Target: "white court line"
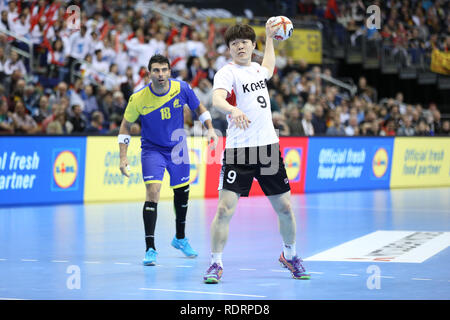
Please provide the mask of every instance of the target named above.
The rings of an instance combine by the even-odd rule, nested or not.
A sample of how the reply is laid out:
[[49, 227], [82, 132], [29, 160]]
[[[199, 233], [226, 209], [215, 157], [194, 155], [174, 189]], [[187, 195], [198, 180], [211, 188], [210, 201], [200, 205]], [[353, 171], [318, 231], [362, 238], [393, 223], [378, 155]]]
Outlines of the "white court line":
[[21, 259], [21, 261], [26, 262], [36, 262], [39, 260], [33, 259]]
[[176, 266], [176, 268], [192, 268], [192, 266], [186, 265], [180, 265]]
[[245, 268], [242, 268], [238, 270], [245, 271], [256, 271], [256, 269]]
[[423, 281], [430, 281], [433, 279], [419, 278], [413, 278], [410, 280]]
[[7, 261], [7, 259], [0, 259], [0, 261]]
[[114, 264], [119, 265], [131, 265], [131, 263], [119, 262], [114, 262]]
[[96, 261], [84, 261], [84, 263], [89, 264], [99, 264], [102, 262]]
[[307, 271], [307, 273], [312, 274], [325, 274], [322, 272], [317, 272], [311, 271]]
[[272, 269], [269, 271], [276, 272], [280, 272], [287, 273], [290, 271], [288, 270], [284, 270]]
[[70, 261], [66, 260], [53, 260], [50, 262], [57, 263], [67, 263]]
[[393, 279], [396, 277], [390, 276], [379, 276], [380, 278]]
[[0, 297], [0, 300], [25, 300], [27, 299], [15, 298], [8, 298]]
[[261, 298], [265, 298], [266, 296], [257, 295], [243, 294], [228, 293], [212, 292], [193, 291], [187, 290], [178, 290], [164, 289], [144, 288], [140, 288], [140, 290], [153, 291], [175, 292], [184, 293], [195, 293], [200, 294], [219, 295], [233, 296], [250, 297]]
[[422, 208], [424, 209], [418, 208], [394, 208], [388, 207], [384, 208], [366, 207], [335, 207], [315, 206], [298, 206], [293, 209], [297, 208], [302, 209], [310, 209], [333, 210], [341, 210], [368, 211], [375, 211], [375, 212], [379, 211], [384, 212], [387, 210], [406, 212], [434, 212], [438, 213], [440, 212], [447, 213], [450, 211], [448, 210], [434, 209]]
[[351, 276], [356, 277], [360, 275], [357, 274], [340, 274], [338, 275], [345, 276]]

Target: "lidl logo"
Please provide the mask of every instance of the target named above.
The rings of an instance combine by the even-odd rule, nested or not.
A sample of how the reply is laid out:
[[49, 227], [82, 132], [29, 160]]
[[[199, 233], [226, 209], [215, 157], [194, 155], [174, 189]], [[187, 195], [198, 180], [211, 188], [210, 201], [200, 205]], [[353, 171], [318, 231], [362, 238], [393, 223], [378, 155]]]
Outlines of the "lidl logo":
[[190, 169], [190, 184], [194, 185], [199, 183], [200, 163], [201, 163], [200, 150], [198, 149], [189, 149]]
[[285, 148], [284, 151], [284, 159], [286, 171], [288, 177], [290, 182], [296, 182], [300, 181], [301, 171], [301, 162], [302, 148]]
[[78, 173], [78, 161], [76, 155], [71, 151], [65, 150], [58, 153], [54, 159], [53, 168], [53, 174], [54, 182], [58, 188], [63, 189], [68, 189], [73, 186], [77, 179]]
[[383, 148], [379, 148], [375, 153], [375, 154], [372, 161], [373, 174], [374, 172], [375, 177], [380, 178], [384, 176], [387, 170], [388, 166], [388, 160], [389, 160], [387, 151]]

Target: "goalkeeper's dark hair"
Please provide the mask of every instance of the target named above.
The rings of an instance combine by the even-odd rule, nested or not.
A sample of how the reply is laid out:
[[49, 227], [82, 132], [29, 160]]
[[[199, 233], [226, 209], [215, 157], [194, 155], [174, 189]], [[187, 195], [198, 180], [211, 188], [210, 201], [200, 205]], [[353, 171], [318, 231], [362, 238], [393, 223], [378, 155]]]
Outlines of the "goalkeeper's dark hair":
[[159, 54], [155, 54], [157, 55], [153, 55], [150, 60], [148, 66], [148, 70], [151, 71], [151, 65], [155, 63], [163, 64], [167, 63], [169, 70], [171, 69], [170, 64], [170, 62], [168, 58], [163, 55]]
[[254, 30], [251, 26], [244, 24], [237, 24], [232, 26], [227, 29], [224, 35], [225, 42], [228, 47], [229, 47], [230, 42], [231, 42], [237, 39], [247, 39], [252, 41], [252, 43], [256, 41], [256, 35]]

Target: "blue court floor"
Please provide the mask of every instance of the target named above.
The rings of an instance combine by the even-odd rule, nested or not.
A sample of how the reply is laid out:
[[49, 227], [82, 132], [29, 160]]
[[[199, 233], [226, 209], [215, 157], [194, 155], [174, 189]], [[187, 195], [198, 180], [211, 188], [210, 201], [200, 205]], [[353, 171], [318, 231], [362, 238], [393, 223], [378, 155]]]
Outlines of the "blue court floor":
[[310, 281], [294, 280], [277, 262], [282, 243], [276, 215], [265, 197], [241, 198], [230, 226], [230, 236], [223, 255], [224, 263], [223, 281], [215, 286], [202, 283], [202, 277], [209, 264], [209, 227], [215, 213], [217, 199], [191, 199], [188, 213], [187, 236], [199, 255], [196, 259], [185, 258], [183, 254], [169, 245], [176, 229], [171, 200], [159, 203], [156, 236], [156, 246], [159, 253], [157, 266], [145, 267], [141, 264], [145, 248], [142, 217], [142, 203], [120, 203], [0, 208], [0, 299], [44, 299], [197, 300], [341, 300], [428, 299], [450, 300], [450, 188], [437, 188], [306, 194], [293, 196], [292, 201], [297, 223], [297, 251], [312, 276]]

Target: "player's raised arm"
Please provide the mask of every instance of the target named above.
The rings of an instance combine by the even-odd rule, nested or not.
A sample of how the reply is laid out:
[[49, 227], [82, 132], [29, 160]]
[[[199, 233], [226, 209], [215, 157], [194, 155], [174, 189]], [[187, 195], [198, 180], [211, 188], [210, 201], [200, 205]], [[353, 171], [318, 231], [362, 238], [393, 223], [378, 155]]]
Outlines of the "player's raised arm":
[[264, 55], [262, 63], [262, 66], [268, 69], [269, 73], [268, 75], [270, 79], [271, 76], [272, 77], [274, 71], [276, 59], [273, 40], [273, 37], [277, 31], [280, 27], [281, 26], [272, 26], [272, 25], [269, 19], [266, 24], [266, 37]]
[[238, 128], [244, 129], [248, 128], [250, 121], [247, 117], [240, 109], [236, 107], [231, 105], [226, 99], [228, 94], [225, 89], [214, 89], [212, 99], [213, 106], [220, 110], [222, 112], [226, 114], [230, 114], [233, 121]]
[[119, 131], [118, 140], [119, 146], [120, 166], [120, 170], [122, 174], [128, 177], [129, 177], [129, 165], [127, 157], [127, 153], [128, 145], [130, 141], [131, 137], [131, 127], [132, 123], [127, 121], [123, 117]]

